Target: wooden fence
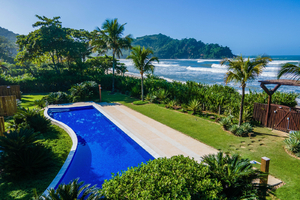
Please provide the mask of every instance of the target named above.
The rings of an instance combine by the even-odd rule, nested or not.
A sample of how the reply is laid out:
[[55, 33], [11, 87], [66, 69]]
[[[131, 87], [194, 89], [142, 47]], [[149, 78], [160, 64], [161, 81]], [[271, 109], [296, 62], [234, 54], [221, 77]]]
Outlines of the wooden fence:
[[17, 109], [16, 96], [14, 95], [10, 95], [12, 96], [0, 96], [0, 116], [10, 116], [14, 115], [17, 111]]
[[5, 128], [4, 117], [1, 117], [0, 115], [0, 136], [3, 136], [4, 131], [5, 133]]
[[255, 103], [254, 105], [253, 116], [254, 120], [258, 121], [259, 122], [265, 126], [268, 127], [283, 131], [288, 132], [291, 130], [300, 130], [300, 109], [298, 108], [293, 108], [286, 106], [271, 104], [270, 108], [268, 121], [266, 125], [265, 123], [266, 115], [268, 105], [267, 104]]
[[0, 88], [0, 96], [6, 96], [15, 95], [17, 99], [21, 100], [21, 96], [20, 87], [19, 85], [13, 85], [9, 86], [5, 85], [1, 85]]

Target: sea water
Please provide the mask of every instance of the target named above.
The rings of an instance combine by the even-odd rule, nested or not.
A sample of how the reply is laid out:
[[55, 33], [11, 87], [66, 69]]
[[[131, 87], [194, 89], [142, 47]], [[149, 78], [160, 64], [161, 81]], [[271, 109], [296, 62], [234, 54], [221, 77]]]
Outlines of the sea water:
[[[155, 69], [153, 74], [170, 81], [174, 80], [184, 82], [189, 81], [193, 81], [211, 85], [216, 84], [225, 85], [225, 81], [224, 78], [227, 71], [227, 65], [220, 65], [221, 59], [160, 59], [159, 63], [154, 62]], [[246, 92], [249, 92], [249, 89], [253, 91], [263, 91], [258, 81], [263, 80], [270, 80], [277, 79], [277, 74], [281, 66], [286, 63], [290, 63], [298, 65], [300, 61], [300, 56], [270, 56], [274, 61], [269, 62], [263, 72], [259, 77], [252, 81], [247, 83], [246, 88]], [[128, 71], [127, 73], [136, 75], [140, 77], [139, 71], [135, 69], [131, 60], [121, 59], [121, 62], [125, 63], [127, 67]], [[292, 86], [281, 86], [277, 91], [286, 92], [293, 92], [300, 93], [300, 87]], [[226, 84], [229, 86], [234, 87], [237, 91], [241, 92], [240, 84], [236, 84], [233, 82]], [[276, 85], [267, 85], [267, 87], [272, 89]], [[250, 59], [255, 57], [249, 57]], [[283, 79], [288, 77], [282, 77]]]

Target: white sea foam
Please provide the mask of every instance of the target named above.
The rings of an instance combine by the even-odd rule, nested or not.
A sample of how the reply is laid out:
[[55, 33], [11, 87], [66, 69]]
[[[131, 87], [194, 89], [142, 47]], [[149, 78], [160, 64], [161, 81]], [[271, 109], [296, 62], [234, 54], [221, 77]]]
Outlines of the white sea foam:
[[207, 62], [221, 62], [221, 59], [201, 59], [197, 60], [198, 63]]
[[206, 72], [221, 73], [226, 73], [227, 70], [226, 69], [214, 68], [208, 68], [196, 67], [192, 67], [190, 66], [186, 68], [187, 70], [198, 71]]
[[227, 69], [229, 67], [226, 65], [216, 64], [212, 64], [211, 67], [214, 68], [222, 68], [225, 69], [223, 68]]
[[276, 61], [272, 61], [267, 64], [270, 65], [282, 65], [288, 63], [299, 63], [300, 61], [292, 60], [274, 60]]

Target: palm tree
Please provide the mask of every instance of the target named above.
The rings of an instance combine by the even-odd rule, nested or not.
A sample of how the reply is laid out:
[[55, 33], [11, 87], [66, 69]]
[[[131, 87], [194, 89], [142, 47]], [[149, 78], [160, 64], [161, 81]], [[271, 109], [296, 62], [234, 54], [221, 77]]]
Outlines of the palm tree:
[[277, 77], [278, 79], [284, 75], [286, 75], [290, 78], [295, 80], [299, 80], [300, 78], [300, 63], [299, 66], [294, 65], [289, 63], [287, 63], [283, 65], [278, 73]]
[[151, 71], [153, 74], [155, 66], [151, 63], [154, 61], [160, 62], [159, 61], [157, 57], [149, 57], [150, 54], [153, 54], [153, 51], [147, 48], [147, 50], [145, 47], [141, 48], [141, 46], [135, 46], [134, 48], [133, 46], [131, 53], [127, 58], [132, 59], [133, 63], [135, 68], [140, 71], [141, 77], [141, 85], [142, 101], [144, 101], [143, 82], [143, 77], [144, 73]]
[[112, 93], [114, 93], [114, 83], [115, 63], [115, 59], [116, 55], [119, 59], [122, 54], [122, 49], [130, 49], [131, 47], [132, 38], [131, 35], [126, 35], [128, 36], [123, 37], [124, 27], [126, 23], [121, 25], [119, 24], [117, 19], [109, 20], [108, 19], [103, 23], [102, 27], [102, 31], [99, 27], [95, 28], [99, 35], [100, 33], [100, 38], [98, 38], [94, 39], [93, 44], [100, 49], [112, 50], [113, 56], [113, 76], [112, 89]]
[[271, 58], [267, 56], [263, 56], [263, 57], [259, 56], [254, 59], [245, 59], [241, 56], [238, 56], [237, 58], [231, 59], [226, 58], [221, 61], [221, 65], [226, 64], [224, 63], [228, 64], [228, 71], [225, 76], [225, 80], [226, 84], [232, 81], [236, 82], [237, 83], [241, 83], [242, 91], [242, 95], [240, 108], [239, 121], [239, 126], [240, 126], [242, 122], [243, 110], [244, 98], [245, 94], [246, 82], [249, 81], [253, 80], [262, 73], [263, 69], [264, 68], [265, 68], [268, 62], [273, 60]]

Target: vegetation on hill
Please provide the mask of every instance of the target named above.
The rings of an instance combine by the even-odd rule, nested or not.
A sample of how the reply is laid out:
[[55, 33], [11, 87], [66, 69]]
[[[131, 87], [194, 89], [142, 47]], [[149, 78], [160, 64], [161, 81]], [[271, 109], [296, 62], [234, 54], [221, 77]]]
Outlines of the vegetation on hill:
[[[218, 59], [226, 57], [231, 59], [234, 55], [228, 46], [224, 47], [217, 44], [206, 44], [193, 38], [187, 38], [179, 40], [178, 39], [174, 39], [165, 35], [161, 34], [157, 34], [155, 35], [149, 35], [138, 37], [133, 41], [132, 46], [140, 45], [153, 50], [153, 55], [161, 59], [188, 59], [209, 58], [213, 58]], [[123, 51], [123, 57], [121, 58], [126, 58], [130, 53], [129, 49], [128, 51]]]
[[1, 27], [0, 28], [0, 36], [6, 37], [7, 39], [13, 42], [16, 42], [16, 36], [18, 36], [18, 34], [13, 33], [13, 32]]

